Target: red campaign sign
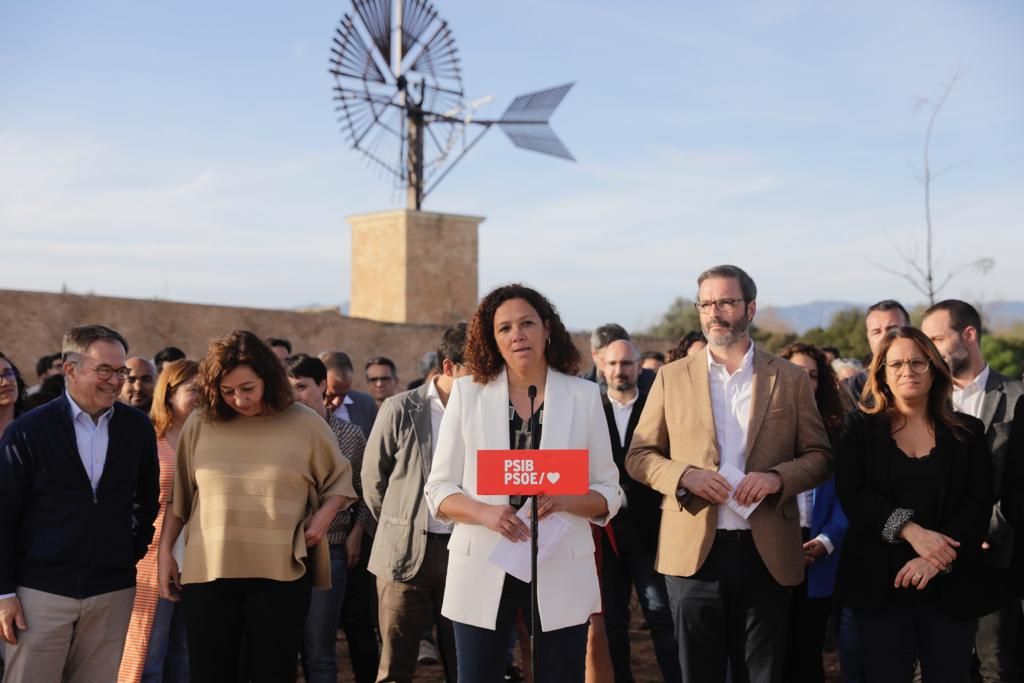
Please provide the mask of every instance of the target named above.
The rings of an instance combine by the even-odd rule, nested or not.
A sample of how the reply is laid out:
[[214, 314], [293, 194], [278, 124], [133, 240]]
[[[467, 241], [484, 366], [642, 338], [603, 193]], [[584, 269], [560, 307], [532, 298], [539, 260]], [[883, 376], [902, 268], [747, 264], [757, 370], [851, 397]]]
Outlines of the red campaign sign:
[[479, 450], [477, 457], [477, 493], [483, 495], [585, 495], [589, 489], [589, 476], [588, 453], [587, 449], [565, 449], [525, 450]]

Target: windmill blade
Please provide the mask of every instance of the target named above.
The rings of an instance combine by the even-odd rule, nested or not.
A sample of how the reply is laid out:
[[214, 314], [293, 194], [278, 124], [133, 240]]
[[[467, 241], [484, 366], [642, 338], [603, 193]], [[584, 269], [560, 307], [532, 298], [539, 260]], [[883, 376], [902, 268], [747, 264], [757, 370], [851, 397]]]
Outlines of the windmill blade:
[[402, 0], [402, 23], [401, 28], [402, 54], [404, 59], [420, 41], [422, 36], [434, 21], [439, 19], [438, 13], [428, 0]]
[[576, 160], [547, 123], [526, 123], [504, 122], [499, 121], [498, 125], [515, 146], [520, 148], [534, 151], [551, 156], [572, 161]]
[[345, 77], [365, 81], [370, 81], [378, 83], [386, 83], [386, 79], [369, 50], [364, 43], [350, 16], [345, 14], [340, 24], [333, 39], [332, 56], [330, 60], [332, 67], [329, 71], [337, 77]]
[[551, 115], [574, 84], [574, 82], [563, 85], [531, 93], [524, 94], [515, 98], [500, 118], [498, 123], [547, 123]]
[[410, 70], [429, 74], [437, 79], [450, 79], [459, 82], [459, 92], [461, 96], [461, 73], [460, 62], [453, 34], [446, 22], [442, 22], [436, 31], [423, 43], [422, 48], [410, 65]]
[[378, 51], [383, 64], [391, 65], [392, 29], [392, 12], [390, 0], [353, 0], [353, 5]]

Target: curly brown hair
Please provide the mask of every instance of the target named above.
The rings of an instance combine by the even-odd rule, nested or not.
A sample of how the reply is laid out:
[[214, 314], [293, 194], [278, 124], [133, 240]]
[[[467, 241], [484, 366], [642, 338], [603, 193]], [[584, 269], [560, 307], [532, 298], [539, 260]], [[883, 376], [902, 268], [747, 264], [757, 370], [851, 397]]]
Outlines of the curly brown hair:
[[260, 337], [249, 331], [237, 330], [224, 337], [211, 341], [199, 370], [200, 400], [200, 409], [207, 419], [214, 421], [228, 421], [238, 416], [237, 412], [224, 401], [220, 391], [220, 384], [224, 376], [236, 368], [243, 365], [250, 367], [264, 383], [262, 403], [265, 412], [271, 414], [283, 411], [294, 403], [294, 395], [281, 361]]
[[910, 325], [892, 329], [884, 336], [867, 372], [868, 378], [862, 395], [861, 410], [870, 415], [885, 414], [898, 431], [905, 425], [905, 419], [897, 411], [886, 377], [886, 358], [889, 348], [895, 340], [903, 338], [913, 340], [929, 361], [932, 381], [927, 402], [927, 410], [930, 421], [943, 423], [959, 441], [969, 437], [968, 425], [952, 409], [952, 395], [953, 381], [952, 376], [943, 358], [931, 340], [921, 331]]
[[817, 368], [818, 378], [815, 398], [818, 409], [832, 443], [836, 444], [841, 431], [845, 416], [842, 400], [841, 388], [837, 377], [823, 352], [815, 346], [800, 342], [795, 342], [783, 348], [778, 355], [782, 358], [789, 360], [796, 355], [804, 355], [814, 360]]
[[513, 283], [496, 288], [482, 299], [469, 325], [464, 355], [467, 366], [476, 382], [485, 383], [494, 379], [505, 366], [494, 335], [494, 316], [499, 306], [510, 299], [522, 299], [532, 306], [548, 329], [550, 343], [546, 346], [545, 357], [548, 366], [562, 373], [573, 375], [578, 373], [581, 361], [581, 355], [561, 320], [554, 305], [539, 292], [520, 283]]

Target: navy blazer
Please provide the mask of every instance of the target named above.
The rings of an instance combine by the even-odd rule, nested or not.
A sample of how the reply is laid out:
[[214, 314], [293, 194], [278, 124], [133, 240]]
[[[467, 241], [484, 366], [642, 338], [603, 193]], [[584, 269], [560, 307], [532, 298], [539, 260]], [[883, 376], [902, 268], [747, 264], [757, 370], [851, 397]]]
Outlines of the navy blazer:
[[807, 591], [810, 598], [830, 597], [833, 593], [840, 553], [849, 524], [836, 495], [835, 479], [831, 478], [814, 490], [814, 497], [810, 533], [812, 539], [821, 534], [825, 534], [833, 545], [833, 552], [813, 562], [807, 569]]
[[348, 406], [349, 421], [362, 429], [364, 436], [368, 438], [376, 418], [378, 410], [376, 403], [372, 396], [366, 393], [352, 390], [345, 396], [352, 399], [353, 403]]
[[159, 507], [159, 469], [154, 428], [146, 414], [117, 401], [108, 425], [109, 440], [105, 465], [95, 493], [80, 457], [67, 395], [63, 395], [25, 414], [9, 426], [0, 442], [0, 594], [12, 593], [19, 586], [79, 599], [135, 586], [135, 563], [145, 555], [154, 533], [154, 523]]

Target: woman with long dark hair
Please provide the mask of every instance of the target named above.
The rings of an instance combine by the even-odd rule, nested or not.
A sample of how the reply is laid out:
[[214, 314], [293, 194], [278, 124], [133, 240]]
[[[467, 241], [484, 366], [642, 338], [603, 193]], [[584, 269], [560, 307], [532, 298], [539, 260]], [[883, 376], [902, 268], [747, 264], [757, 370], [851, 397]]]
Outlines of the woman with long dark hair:
[[617, 469], [612, 458], [609, 435], [597, 385], [576, 377], [581, 357], [552, 304], [537, 291], [518, 284], [499, 287], [483, 298], [469, 327], [464, 358], [473, 376], [456, 380], [444, 414], [426, 489], [429, 508], [438, 519], [456, 523], [449, 544], [448, 571], [442, 613], [455, 623], [459, 681], [502, 681], [509, 638], [518, 612], [530, 623], [530, 584], [513, 577], [488, 559], [501, 538], [528, 543], [529, 531], [509, 496], [477, 494], [477, 453], [479, 449], [531, 448], [530, 441], [536, 439], [542, 449], [589, 449], [589, 492], [579, 496], [539, 496], [538, 518], [557, 514], [568, 527], [560, 543], [538, 567], [538, 682], [580, 683], [584, 681], [588, 617], [601, 609], [590, 521], [603, 525], [618, 511], [621, 498]]
[[[832, 607], [832, 596], [839, 555], [846, 533], [848, 522], [836, 496], [834, 477], [814, 489], [797, 495], [802, 532], [804, 536], [804, 560], [807, 567], [805, 581], [794, 589], [790, 610], [790, 628], [782, 680], [818, 683], [824, 681], [822, 653], [827, 623]], [[833, 447], [838, 443], [845, 416], [840, 385], [824, 353], [813, 345], [798, 342], [789, 345], [780, 351], [779, 356], [805, 369], [810, 380], [818, 409]]]
[[26, 394], [26, 387], [17, 368], [7, 356], [0, 352], [0, 438], [8, 426], [26, 410], [25, 402]]
[[[342, 457], [335, 437], [326, 422], [313, 411], [295, 401], [281, 361], [259, 337], [249, 331], [237, 331], [211, 343], [199, 373], [200, 409], [187, 420], [179, 440], [171, 510], [165, 515], [158, 560], [161, 596], [184, 602], [191, 679], [194, 683], [234, 681], [239, 663], [252, 682], [276, 683], [293, 680], [312, 586], [329, 587], [330, 568], [325, 535], [338, 510], [354, 502], [350, 463]], [[183, 565], [179, 568], [171, 549], [187, 521]], [[244, 661], [241, 654], [243, 640], [247, 646]]]
[[840, 600], [853, 610], [867, 681], [902, 683], [912, 681], [915, 659], [920, 661], [923, 681], [969, 681], [976, 618], [993, 610], [982, 549], [994, 498], [991, 459], [980, 420], [953, 411], [951, 403], [952, 378], [939, 352], [924, 334], [910, 326], [888, 331], [872, 361], [860, 411], [851, 414], [837, 450], [836, 483], [840, 501], [850, 523], [840, 564], [836, 590]]

